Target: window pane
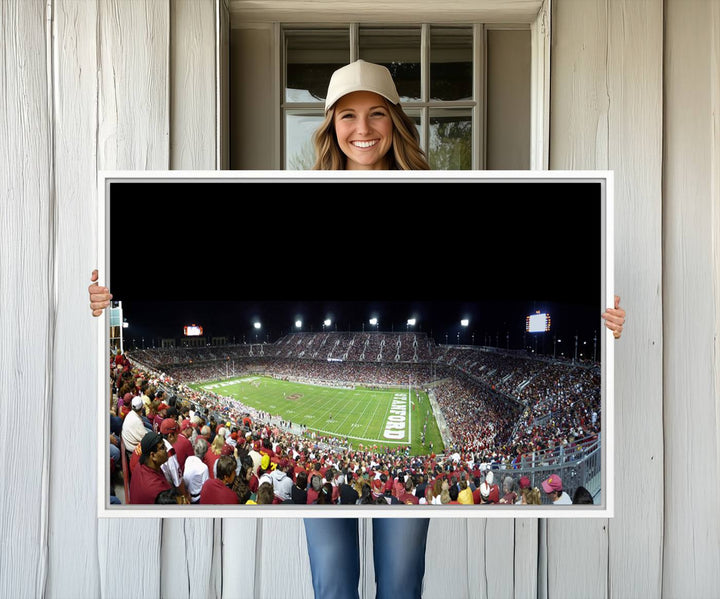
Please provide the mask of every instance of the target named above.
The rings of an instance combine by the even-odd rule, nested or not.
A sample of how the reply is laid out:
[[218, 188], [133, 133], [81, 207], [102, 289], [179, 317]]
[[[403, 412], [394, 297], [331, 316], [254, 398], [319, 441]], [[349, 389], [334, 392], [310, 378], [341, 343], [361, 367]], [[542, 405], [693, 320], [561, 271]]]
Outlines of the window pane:
[[382, 29], [359, 28], [359, 58], [367, 61], [384, 65], [390, 70], [402, 102], [421, 100], [421, 31], [419, 27], [410, 28]]
[[446, 101], [473, 100], [473, 42], [472, 29], [467, 27], [461, 28], [438, 28], [432, 27], [430, 38], [430, 98], [434, 101]]
[[285, 159], [285, 170], [311, 170], [315, 160], [315, 154], [311, 136], [323, 120], [323, 114], [296, 111], [285, 115], [285, 138], [286, 142]]
[[423, 138], [423, 131], [421, 125], [421, 117], [419, 109], [404, 109], [404, 111], [410, 118], [415, 124], [420, 140], [420, 146], [424, 148], [425, 146], [425, 141]]
[[286, 102], [307, 102], [324, 101], [331, 75], [338, 68], [348, 63], [350, 59], [349, 29], [318, 31], [287, 31], [285, 35], [286, 53], [286, 87], [284, 95]]
[[436, 109], [430, 111], [430, 136], [428, 156], [430, 167], [434, 170], [470, 170], [472, 162], [472, 123], [470, 109]]

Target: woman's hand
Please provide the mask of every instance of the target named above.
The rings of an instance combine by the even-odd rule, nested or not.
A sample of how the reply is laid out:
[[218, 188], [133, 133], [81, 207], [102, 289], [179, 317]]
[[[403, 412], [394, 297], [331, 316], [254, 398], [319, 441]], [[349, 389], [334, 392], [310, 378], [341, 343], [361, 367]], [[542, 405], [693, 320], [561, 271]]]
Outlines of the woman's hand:
[[622, 333], [626, 315], [625, 310], [619, 306], [620, 298], [617, 294], [614, 298], [614, 308], [609, 308], [600, 316], [605, 320], [605, 324], [608, 329], [612, 331], [615, 339], [619, 339]]
[[110, 301], [113, 297], [108, 288], [99, 286], [97, 283], [98, 277], [98, 270], [96, 269], [92, 271], [91, 279], [92, 283], [88, 288], [90, 302], [90, 306], [93, 316], [97, 317], [102, 314], [104, 309], [110, 305]]

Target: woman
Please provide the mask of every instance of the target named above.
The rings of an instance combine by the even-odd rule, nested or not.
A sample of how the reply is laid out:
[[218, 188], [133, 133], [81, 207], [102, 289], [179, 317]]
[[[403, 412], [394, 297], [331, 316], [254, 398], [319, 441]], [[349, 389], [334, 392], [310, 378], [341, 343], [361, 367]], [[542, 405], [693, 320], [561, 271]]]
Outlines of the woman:
[[215, 477], [215, 463], [221, 456], [223, 447], [225, 443], [223, 437], [219, 435], [216, 435], [209, 447], [209, 449], [206, 453], [203, 459], [204, 463], [208, 466], [211, 479]]
[[235, 480], [233, 484], [233, 489], [238, 497], [238, 503], [244, 504], [251, 500], [256, 500], [255, 494], [251, 491], [249, 483], [251, 477], [253, 473], [253, 463], [252, 458], [243, 454], [236, 449], [235, 454], [237, 462], [237, 472]]
[[510, 476], [506, 476], [503, 481], [503, 490], [504, 496], [500, 499], [499, 503], [504, 504], [515, 504], [517, 500], [518, 496], [515, 487], [515, 483], [514, 479]]
[[443, 479], [439, 478], [434, 480], [428, 496], [428, 503], [432, 505], [439, 505], [443, 502], [441, 501], [442, 489], [442, 485]]
[[334, 502], [332, 500], [332, 484], [328, 482], [324, 482], [321, 487], [317, 499], [315, 503], [317, 505], [334, 505]]
[[429, 170], [429, 166], [419, 143], [419, 137], [414, 123], [400, 107], [398, 93], [389, 71], [382, 66], [359, 60], [335, 71], [331, 77], [325, 104], [325, 119], [313, 136], [316, 155], [314, 170]]
[[[416, 127], [400, 106], [398, 93], [389, 71], [382, 66], [359, 60], [336, 70], [331, 77], [325, 104], [325, 118], [313, 137], [316, 154], [315, 170], [430, 170], [420, 144]], [[373, 520], [374, 560], [378, 596], [405, 596], [420, 597], [425, 563], [425, 545], [429, 520], [425, 518], [409, 519], [384, 518]], [[329, 519], [307, 518], [305, 524], [315, 597], [357, 598], [360, 569], [358, 519]], [[403, 539], [406, 549], [397, 551], [396, 539]]]
[[[416, 126], [400, 107], [399, 96], [389, 70], [382, 66], [359, 60], [336, 70], [331, 77], [325, 103], [325, 119], [312, 138], [317, 155], [313, 170], [428, 170], [429, 166], [420, 145]], [[425, 550], [429, 520], [425, 518], [393, 518], [373, 518], [373, 549], [377, 597], [420, 597], [425, 566]], [[305, 526], [315, 597], [332, 597], [336, 599], [357, 598], [360, 569], [358, 520], [353, 518], [342, 519], [306, 518]], [[99, 316], [112, 298], [107, 288], [92, 284], [89, 288], [93, 316]], [[619, 338], [625, 314], [615, 299], [615, 308], [602, 314], [607, 326]], [[93, 271], [92, 282], [97, 281], [97, 271]], [[398, 550], [398, 540], [402, 540], [403, 550]]]
[[534, 487], [532, 488], [523, 488], [521, 491], [521, 505], [542, 505], [541, 496], [539, 488]]

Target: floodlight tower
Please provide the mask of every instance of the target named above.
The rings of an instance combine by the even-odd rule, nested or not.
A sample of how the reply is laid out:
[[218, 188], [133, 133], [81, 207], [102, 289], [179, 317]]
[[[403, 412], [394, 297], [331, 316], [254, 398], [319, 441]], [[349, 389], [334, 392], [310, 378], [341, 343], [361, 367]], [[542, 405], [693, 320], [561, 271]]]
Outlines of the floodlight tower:
[[593, 361], [597, 361], [597, 330], [595, 330], [594, 333], [593, 340], [594, 346], [593, 357]]
[[123, 315], [122, 301], [112, 301], [108, 311], [110, 323], [110, 347], [120, 353], [124, 353], [124, 329], [128, 328], [129, 324]]
[[575, 350], [574, 361], [577, 362], [577, 358], [578, 342], [578, 336], [576, 333], [575, 338]]
[[258, 340], [258, 333], [262, 326], [260, 322], [259, 321], [255, 321], [253, 324], [253, 326], [255, 330], [255, 337], [256, 343]]

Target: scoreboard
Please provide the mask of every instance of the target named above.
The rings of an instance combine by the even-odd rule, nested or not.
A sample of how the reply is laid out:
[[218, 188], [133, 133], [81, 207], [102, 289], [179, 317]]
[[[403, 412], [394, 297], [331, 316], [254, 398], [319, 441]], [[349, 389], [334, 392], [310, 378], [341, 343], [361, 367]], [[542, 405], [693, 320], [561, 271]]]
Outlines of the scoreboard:
[[526, 316], [526, 332], [533, 333], [540, 333], [549, 331], [551, 327], [551, 321], [550, 314], [538, 311], [534, 314]]

